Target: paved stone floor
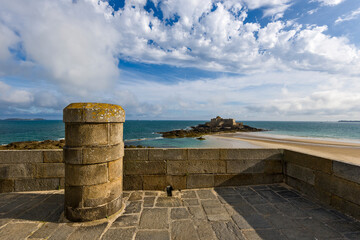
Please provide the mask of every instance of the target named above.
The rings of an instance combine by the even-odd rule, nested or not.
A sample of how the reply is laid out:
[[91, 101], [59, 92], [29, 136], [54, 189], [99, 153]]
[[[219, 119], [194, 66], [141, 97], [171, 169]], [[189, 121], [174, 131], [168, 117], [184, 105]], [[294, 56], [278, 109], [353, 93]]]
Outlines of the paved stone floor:
[[202, 189], [175, 191], [173, 197], [166, 197], [165, 192], [153, 191], [144, 191], [124, 192], [125, 208], [117, 215], [104, 220], [90, 223], [66, 223], [62, 219], [64, 191], [55, 191], [0, 194], [0, 239], [101, 239], [160, 239], [202, 239], [206, 240], [219, 239], [360, 239], [360, 223], [349, 217], [308, 200], [304, 196], [284, 184], [239, 187]]

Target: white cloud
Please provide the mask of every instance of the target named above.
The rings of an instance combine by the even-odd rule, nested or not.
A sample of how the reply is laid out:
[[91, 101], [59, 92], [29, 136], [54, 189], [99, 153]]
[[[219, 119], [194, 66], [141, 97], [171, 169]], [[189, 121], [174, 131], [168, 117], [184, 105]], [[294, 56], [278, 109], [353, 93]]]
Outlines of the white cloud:
[[195, 67], [203, 69], [249, 74], [276, 69], [280, 70], [289, 68], [335, 72], [342, 71], [351, 74], [359, 74], [359, 49], [352, 45], [343, 37], [332, 37], [325, 34], [326, 28], [317, 26], [303, 27], [292, 22], [279, 21], [271, 22], [264, 27], [254, 23], [243, 23], [247, 15], [247, 9], [266, 7], [274, 14], [280, 13], [269, 9], [284, 9], [292, 2], [287, 0], [249, 1], [245, 0], [240, 4], [234, 1], [216, 2], [216, 10], [212, 11], [212, 1], [181, 1], [167, 0], [160, 3], [165, 18], [179, 17], [179, 21], [169, 26], [144, 9], [145, 1], [127, 1], [125, 7], [112, 15], [111, 8], [105, 3], [98, 4], [95, 0], [79, 1], [75, 4], [70, 1], [50, 1], [40, 0], [25, 9], [18, 1], [3, 1], [0, 13], [7, 27], [20, 35], [5, 45], [21, 43], [27, 56], [27, 62], [31, 62], [47, 72], [54, 81], [58, 82], [70, 92], [85, 96], [92, 91], [106, 89], [115, 80], [119, 78], [118, 57], [134, 61], [158, 64], [169, 64], [182, 67]]
[[[214, 109], [223, 109], [224, 114], [241, 114], [251, 117], [257, 108], [272, 101], [271, 109], [277, 109], [282, 114], [289, 110], [279, 108], [277, 102], [299, 102], [301, 107], [289, 106], [304, 113], [308, 102], [315, 101], [317, 96], [327, 93], [344, 98], [344, 103], [352, 102], [344, 97], [347, 91], [351, 91], [353, 99], [357, 99], [356, 94], [350, 89], [339, 89], [337, 93], [330, 89], [321, 89], [324, 83], [328, 84], [330, 76], [337, 76], [336, 83], [342, 83], [360, 75], [360, 50], [345, 37], [335, 37], [328, 34], [326, 26], [302, 26], [293, 21], [282, 20], [281, 16], [293, 2], [289, 0], [239, 1], [231, 0], [214, 2], [210, 0], [199, 1], [191, 0], [186, 1], [164, 0], [159, 5], [167, 19], [178, 17], [178, 21], [171, 24], [162, 21], [144, 9], [145, 0], [127, 0], [124, 8], [114, 13], [107, 3], [94, 0], [80, 0], [74, 3], [70, 0], [58, 1], [39, 0], [26, 6], [19, 0], [10, 1], [0, 0], [0, 76], [18, 76], [19, 73], [32, 77], [40, 75], [42, 80], [47, 80], [64, 88], [63, 96], [74, 96], [61, 101], [61, 95], [51, 98], [52, 93], [37, 92], [33, 94], [26, 90], [12, 88], [10, 96], [6, 98], [25, 102], [31, 102], [39, 108], [58, 109], [63, 104], [80, 99], [115, 102], [125, 106], [136, 115], [156, 114], [163, 117], [169, 109], [185, 111], [195, 110], [215, 114]], [[229, 72], [245, 75], [241, 78], [200, 79], [196, 81], [178, 81], [174, 84], [164, 84], [145, 81], [135, 81], [122, 78], [118, 65], [118, 58], [136, 62], [159, 64], [167, 64], [180, 67], [193, 67], [205, 70]], [[265, 25], [247, 22], [248, 9], [263, 9], [265, 16], [271, 16], [274, 20]], [[19, 60], [8, 49], [20, 45], [27, 59]], [[304, 82], [308, 82], [306, 89], [311, 92], [292, 92], [293, 86], [303, 86]], [[342, 1], [320, 1], [324, 4], [334, 4]], [[232, 102], [237, 102], [240, 107], [234, 112]], [[353, 90], [360, 91], [360, 87], [353, 86]], [[270, 89], [265, 85], [276, 85]], [[253, 106], [251, 110], [244, 106]]]
[[350, 21], [355, 19], [359, 17], [360, 15], [360, 8], [357, 9], [348, 14], [344, 15], [340, 17], [338, 17], [338, 19], [334, 22], [336, 23], [340, 23], [346, 21]]
[[15, 89], [9, 85], [1, 81], [0, 82], [0, 105], [12, 105], [27, 106], [33, 102], [34, 98], [33, 94], [30, 92], [26, 90]]
[[79, 1], [75, 4], [70, 1], [37, 1], [29, 5], [24, 5], [19, 1], [2, 1], [1, 5], [0, 14], [3, 22], [14, 32], [18, 32], [19, 38], [13, 38], [12, 44], [22, 44], [27, 56], [27, 61], [35, 63], [39, 67], [43, 69], [56, 81], [69, 91], [72, 91], [82, 95], [86, 94], [89, 89], [93, 90], [102, 89], [108, 85], [111, 81], [118, 78], [119, 71], [117, 67], [116, 48], [119, 38], [119, 34], [104, 16], [103, 7], [96, 4], [92, 5], [83, 1]]
[[319, 2], [323, 5], [328, 6], [334, 6], [339, 4], [345, 1], [346, 0], [311, 0], [314, 2]]

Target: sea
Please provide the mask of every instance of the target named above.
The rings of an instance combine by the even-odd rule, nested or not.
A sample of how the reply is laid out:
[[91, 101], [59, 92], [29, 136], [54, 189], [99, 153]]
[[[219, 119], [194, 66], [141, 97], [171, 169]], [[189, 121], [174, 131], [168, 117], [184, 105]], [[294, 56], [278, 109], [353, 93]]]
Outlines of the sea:
[[[168, 131], [178, 129], [186, 129], [196, 125], [205, 123], [207, 121], [194, 121], [136, 120], [127, 120], [124, 124], [124, 141], [126, 145], [138, 145], [154, 147], [174, 148], [195, 147], [199, 148], [204, 147], [214, 147], [214, 141], [201, 141], [195, 138], [184, 138], [170, 139], [162, 138], [160, 132]], [[360, 142], [360, 122], [310, 122], [280, 121], [243, 121], [244, 124], [254, 127], [269, 130], [261, 133], [264, 134], [299, 137], [344, 141], [351, 141]], [[17, 120], [0, 120], [0, 145], [4, 145], [12, 142], [29, 141], [57, 140], [65, 138], [65, 128], [64, 123], [60, 120], [35, 120], [31, 121]]]

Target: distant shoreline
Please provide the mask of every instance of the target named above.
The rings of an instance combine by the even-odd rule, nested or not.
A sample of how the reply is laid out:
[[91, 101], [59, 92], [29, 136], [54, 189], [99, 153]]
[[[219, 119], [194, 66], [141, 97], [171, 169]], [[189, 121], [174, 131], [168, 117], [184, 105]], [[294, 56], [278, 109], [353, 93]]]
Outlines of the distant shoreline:
[[285, 149], [302, 152], [312, 155], [331, 159], [350, 163], [360, 165], [360, 142], [347, 142], [339, 140], [333, 139], [333, 140], [299, 137], [286, 136], [280, 137], [273, 135], [265, 136], [265, 134], [260, 135], [255, 133], [237, 133], [233, 134], [221, 134], [217, 136], [220, 138], [226, 138], [231, 139], [235, 141], [244, 141], [248, 142], [252, 144], [259, 145], [265, 148], [274, 148]]

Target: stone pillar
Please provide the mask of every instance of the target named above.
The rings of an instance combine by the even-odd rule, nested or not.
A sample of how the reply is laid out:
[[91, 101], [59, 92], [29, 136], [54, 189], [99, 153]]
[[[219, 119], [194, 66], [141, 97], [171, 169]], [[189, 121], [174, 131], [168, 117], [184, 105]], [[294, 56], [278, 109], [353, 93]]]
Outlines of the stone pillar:
[[63, 110], [63, 120], [65, 123], [65, 145], [64, 149], [65, 171], [65, 215], [68, 220], [75, 221], [88, 221], [105, 218], [115, 213], [121, 209], [122, 205], [123, 158], [124, 154], [123, 133], [123, 123], [125, 120], [125, 113], [121, 106], [109, 104], [97, 103], [72, 103]]

